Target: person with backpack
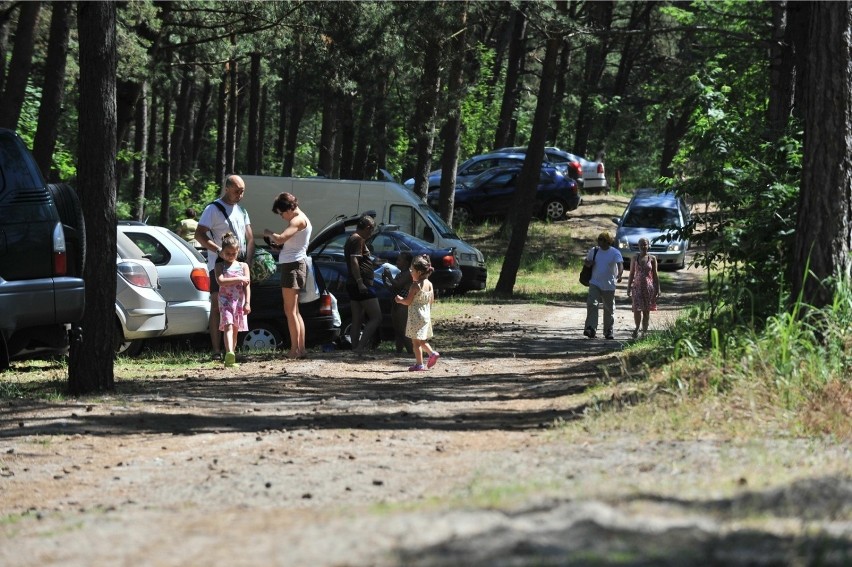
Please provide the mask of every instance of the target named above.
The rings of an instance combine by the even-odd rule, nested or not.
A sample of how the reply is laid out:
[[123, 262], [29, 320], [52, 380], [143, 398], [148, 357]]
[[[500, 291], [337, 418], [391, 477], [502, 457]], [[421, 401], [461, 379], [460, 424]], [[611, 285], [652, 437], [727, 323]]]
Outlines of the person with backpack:
[[246, 190], [245, 181], [238, 175], [228, 175], [225, 180], [221, 196], [204, 208], [194, 237], [201, 247], [207, 251], [207, 267], [210, 277], [210, 289], [211, 309], [209, 325], [213, 359], [217, 361], [223, 360], [222, 351], [221, 333], [219, 329], [220, 318], [219, 305], [219, 288], [215, 273], [215, 265], [222, 262], [220, 255], [222, 248], [220, 244], [225, 234], [229, 232], [233, 233], [239, 242], [241, 251], [246, 252], [239, 261], [250, 261], [254, 256], [254, 240], [248, 212], [239, 205]]
[[612, 246], [613, 238], [608, 232], [601, 232], [597, 239], [598, 246], [589, 250], [584, 261], [584, 265], [592, 267], [591, 277], [587, 299], [587, 312], [584, 335], [590, 338], [595, 338], [598, 322], [598, 314], [599, 304], [603, 306], [604, 317], [603, 326], [605, 338], [609, 340], [614, 339], [613, 329], [614, 325], [614, 304], [616, 284], [622, 282], [623, 270], [623, 258], [619, 250]]

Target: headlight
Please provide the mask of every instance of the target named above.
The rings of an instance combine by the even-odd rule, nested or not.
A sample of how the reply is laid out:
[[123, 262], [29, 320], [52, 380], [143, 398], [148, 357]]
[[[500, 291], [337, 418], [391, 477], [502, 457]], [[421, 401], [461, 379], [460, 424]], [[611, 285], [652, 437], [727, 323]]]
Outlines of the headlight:
[[682, 244], [681, 242], [672, 242], [668, 244], [667, 251], [672, 252], [678, 252], [681, 250]]
[[619, 239], [618, 244], [619, 249], [624, 250], [626, 250], [630, 248], [629, 242], [626, 238], [623, 238]]

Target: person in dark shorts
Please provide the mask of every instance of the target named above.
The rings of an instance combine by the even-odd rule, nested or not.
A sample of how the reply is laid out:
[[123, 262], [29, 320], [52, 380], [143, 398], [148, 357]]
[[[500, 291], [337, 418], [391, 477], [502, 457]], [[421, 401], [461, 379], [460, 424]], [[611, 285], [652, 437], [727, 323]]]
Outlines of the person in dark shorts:
[[274, 201], [272, 210], [288, 223], [282, 232], [276, 233], [269, 229], [264, 229], [264, 237], [269, 239], [272, 244], [281, 247], [278, 262], [281, 266], [281, 282], [285, 316], [287, 320], [291, 346], [287, 357], [294, 359], [305, 357], [307, 352], [305, 342], [305, 323], [299, 311], [299, 292], [307, 287], [307, 247], [310, 240], [312, 226], [309, 219], [299, 207], [297, 197], [284, 191]]

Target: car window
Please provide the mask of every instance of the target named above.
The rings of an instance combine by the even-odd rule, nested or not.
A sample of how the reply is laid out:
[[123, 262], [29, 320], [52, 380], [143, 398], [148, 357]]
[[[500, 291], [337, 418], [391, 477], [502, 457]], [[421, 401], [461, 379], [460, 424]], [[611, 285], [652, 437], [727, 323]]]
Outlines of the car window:
[[389, 252], [398, 250], [395, 240], [386, 234], [378, 234], [373, 239], [371, 243], [373, 251], [377, 253], [382, 252]]
[[167, 265], [171, 258], [169, 251], [156, 237], [146, 233], [124, 232], [150, 259], [157, 266]]
[[324, 265], [320, 265], [319, 270], [329, 292], [338, 296], [343, 292], [345, 292], [346, 280], [346, 275], [340, 271]]
[[34, 170], [28, 156], [22, 152], [20, 146], [14, 136], [10, 135], [0, 135], [0, 195], [9, 190], [31, 189], [44, 186], [43, 182], [38, 178], [38, 172]]
[[405, 205], [391, 205], [389, 213], [389, 224], [398, 225], [401, 231], [433, 243], [435, 237], [432, 230], [426, 230], [428, 226], [424, 218], [416, 211], [412, 207]]
[[491, 158], [480, 160], [470, 165], [464, 173], [466, 175], [471, 175], [480, 173], [492, 168], [499, 164], [499, 160]]
[[680, 221], [678, 209], [655, 207], [631, 207], [627, 212], [624, 218], [623, 226], [631, 228], [656, 228], [660, 229], [680, 225]]
[[490, 178], [488, 182], [483, 185], [484, 188], [501, 188], [513, 185], [517, 175], [517, 171], [510, 171], [501, 173]]
[[334, 236], [334, 237], [320, 247], [313, 251], [313, 254], [328, 254], [330, 255], [337, 254], [344, 255], [344, 248], [346, 241], [352, 233], [350, 231]]

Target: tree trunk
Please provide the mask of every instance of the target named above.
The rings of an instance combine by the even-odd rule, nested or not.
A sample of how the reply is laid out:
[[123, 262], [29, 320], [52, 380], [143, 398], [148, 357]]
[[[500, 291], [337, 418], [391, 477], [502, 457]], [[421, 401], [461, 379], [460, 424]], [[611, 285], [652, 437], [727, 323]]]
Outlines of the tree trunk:
[[296, 149], [298, 141], [299, 130], [306, 106], [305, 98], [296, 94], [290, 106], [289, 129], [287, 133], [287, 140], [285, 153], [285, 157], [282, 169], [282, 176], [292, 176], [294, 166]]
[[156, 90], [149, 90], [150, 96], [150, 101], [148, 104], [148, 129], [147, 140], [148, 144], [147, 149], [145, 177], [145, 184], [146, 188], [150, 188], [157, 187], [159, 182], [159, 170], [155, 165], [157, 153], [157, 126], [159, 122], [159, 99]]
[[9, 20], [11, 16], [11, 10], [6, 5], [6, 0], [0, 0], [0, 25], [0, 93], [2, 93], [4, 88], [6, 73], [6, 67], [8, 51]]
[[161, 142], [160, 187], [161, 205], [158, 224], [162, 226], [167, 226], [168, 214], [167, 210], [170, 204], [170, 193], [172, 181], [171, 176], [170, 158], [171, 154], [171, 103], [173, 92], [162, 99], [162, 121], [160, 134]]
[[319, 156], [317, 166], [317, 171], [318, 175], [331, 178], [333, 176], [335, 149], [338, 122], [337, 117], [337, 93], [330, 89], [325, 89], [323, 99], [322, 121], [319, 145]]
[[680, 145], [680, 141], [686, 133], [689, 125], [689, 120], [694, 109], [695, 99], [691, 97], [681, 102], [682, 106], [679, 115], [670, 114], [667, 118], [660, 161], [660, 175], [666, 177], [673, 177], [674, 171], [671, 166], [673, 160], [679, 150]]
[[235, 59], [231, 59], [228, 64], [227, 119], [227, 123], [225, 139], [225, 175], [236, 172], [237, 123], [238, 105], [237, 89], [238, 87], [237, 68], [237, 63]]
[[41, 6], [41, 2], [25, 2], [20, 5], [18, 24], [16, 30], [11, 60], [0, 107], [0, 127], [16, 130], [18, 122], [26, 96], [26, 89], [31, 69], [34, 50], [34, 36]]
[[215, 171], [216, 177], [215, 181], [217, 185], [221, 185], [224, 181], [227, 169], [226, 155], [227, 135], [227, 85], [228, 77], [226, 72], [222, 77], [218, 90], [217, 107], [217, 126]]
[[210, 105], [213, 93], [213, 87], [208, 76], [205, 80], [196, 115], [192, 140], [192, 147], [190, 159], [191, 168], [197, 168], [202, 149], [207, 145], [207, 135], [208, 117], [210, 113]]
[[340, 143], [338, 144], [340, 157], [339, 162], [339, 177], [342, 179], [352, 179], [352, 174], [354, 157], [355, 141], [355, 122], [354, 111], [355, 103], [354, 96], [347, 94], [343, 98], [340, 116]]
[[387, 169], [388, 141], [388, 125], [390, 121], [388, 108], [386, 103], [388, 91], [388, 81], [385, 74], [381, 74], [376, 90], [377, 97], [376, 106], [376, 112], [374, 128], [375, 141], [372, 147], [371, 158], [368, 158], [367, 167], [365, 171], [365, 178], [370, 179], [375, 178], [379, 169]]
[[116, 293], [116, 180], [115, 173], [116, 153], [116, 77], [117, 59], [116, 36], [116, 4], [109, 2], [78, 2], [79, 58], [80, 78], [78, 187], [85, 220], [88, 247], [84, 278], [86, 282], [86, 307], [83, 321], [84, 339], [81, 345], [72, 344], [69, 363], [69, 390], [73, 396], [99, 391], [113, 390], [115, 385], [113, 367], [116, 339], [115, 305]]
[[560, 56], [554, 95], [553, 110], [551, 114], [549, 130], [547, 139], [555, 145], [559, 145], [559, 141], [562, 129], [562, 107], [567, 91], [567, 78], [571, 60], [571, 44], [566, 39], [563, 43]]
[[414, 192], [421, 198], [425, 197], [428, 191], [428, 177], [431, 168], [434, 139], [434, 133], [436, 109], [441, 83], [440, 73], [441, 55], [441, 47], [437, 38], [432, 38], [424, 52], [424, 68], [421, 84], [421, 90], [415, 113], [413, 128], [416, 133], [416, 162], [414, 178]]
[[793, 46], [793, 54], [795, 70], [793, 104], [793, 115], [800, 119], [804, 118], [804, 109], [805, 69], [807, 64], [808, 48], [808, 32], [812, 14], [810, 2], [788, 1], [787, 6], [787, 26], [786, 43]]
[[852, 59], [852, 3], [848, 2], [818, 2], [810, 4], [811, 12], [805, 82], [804, 159], [794, 251], [796, 259], [792, 266], [792, 283], [795, 299], [802, 290], [804, 303], [819, 308], [832, 303], [837, 282], [825, 280], [832, 277], [849, 281], [852, 263], [852, 162], [849, 158], [852, 153], [852, 68], [849, 63]]
[[538, 98], [530, 140], [525, 160], [518, 181], [512, 209], [514, 212], [510, 237], [505, 258], [495, 290], [498, 294], [511, 295], [515, 284], [536, 199], [536, 192], [540, 176], [541, 165], [543, 158], [549, 119], [551, 112], [559, 49], [563, 39], [557, 37], [548, 39], [544, 61], [542, 65], [542, 73]]
[[[448, 100], [447, 119], [442, 131], [443, 142], [441, 182], [439, 192], [439, 204], [440, 214], [448, 224], [452, 225], [456, 179], [456, 173], [460, 148], [460, 143], [462, 116], [461, 106], [464, 95], [464, 75], [466, 55], [466, 33], [462, 31], [455, 35], [452, 41], [453, 55], [448, 82]], [[467, 23], [467, 6], [463, 4], [459, 27], [465, 31]]]
[[265, 84], [262, 88], [261, 95], [260, 112], [259, 121], [257, 159], [257, 167], [258, 175], [262, 175], [265, 169], [264, 164], [267, 119], [268, 111], [268, 88]]
[[773, 22], [772, 39], [770, 46], [770, 65], [768, 107], [767, 111], [768, 135], [768, 140], [777, 140], [779, 136], [783, 134], [792, 111], [795, 80], [795, 64], [793, 46], [787, 40], [787, 0], [770, 2]]
[[260, 102], [260, 90], [261, 56], [259, 52], [250, 54], [249, 101], [248, 139], [246, 144], [247, 152], [247, 165], [246, 172], [252, 175], [259, 175], [259, 124]]
[[513, 20], [512, 33], [507, 61], [506, 79], [504, 87], [500, 114], [495, 134], [494, 149], [512, 145], [514, 141], [511, 133], [516, 131], [512, 124], [516, 122], [515, 114], [517, 110], [519, 91], [518, 85], [523, 67], [526, 39], [525, 35], [527, 22], [525, 15], [521, 10], [515, 9], [512, 16]]
[[38, 119], [38, 125], [33, 144], [33, 154], [42, 172], [46, 178], [53, 180], [52, 158], [56, 143], [59, 119], [64, 98], [66, 68], [69, 38], [69, 15], [71, 6], [70, 2], [57, 2], [52, 4], [52, 11], [50, 29], [50, 36], [44, 72], [44, 81]]
[[608, 35], [611, 29], [613, 10], [613, 1], [601, 1], [599, 2], [587, 2], [585, 6], [588, 13], [589, 24], [602, 32], [586, 50], [586, 57], [583, 80], [580, 86], [582, 92], [580, 105], [577, 116], [573, 153], [585, 156], [587, 153], [591, 128], [597, 118], [593, 110], [593, 98], [597, 93], [609, 50], [609, 44]]
[[277, 132], [274, 153], [275, 159], [283, 164], [285, 148], [287, 127], [287, 118], [289, 110], [289, 79], [290, 65], [286, 63], [280, 75], [281, 80], [279, 85], [278, 98], [278, 115]]
[[194, 82], [189, 70], [184, 70], [179, 89], [171, 135], [169, 159], [169, 202], [164, 202], [161, 211], [159, 225], [164, 226], [170, 226], [170, 198], [180, 177], [185, 146], [184, 141], [190, 129], [190, 108], [194, 93]]
[[370, 140], [372, 136], [375, 113], [376, 95], [370, 94], [361, 109], [357, 131], [357, 140], [355, 143], [355, 149], [351, 174], [353, 179], [367, 179], [368, 161], [371, 147]]
[[149, 89], [147, 83], [143, 85], [142, 93], [137, 102], [134, 132], [134, 152], [137, 157], [133, 160], [133, 185], [132, 190], [133, 218], [139, 221], [143, 221], [145, 217], [145, 201], [147, 160], [149, 127], [148, 120], [148, 99]]

